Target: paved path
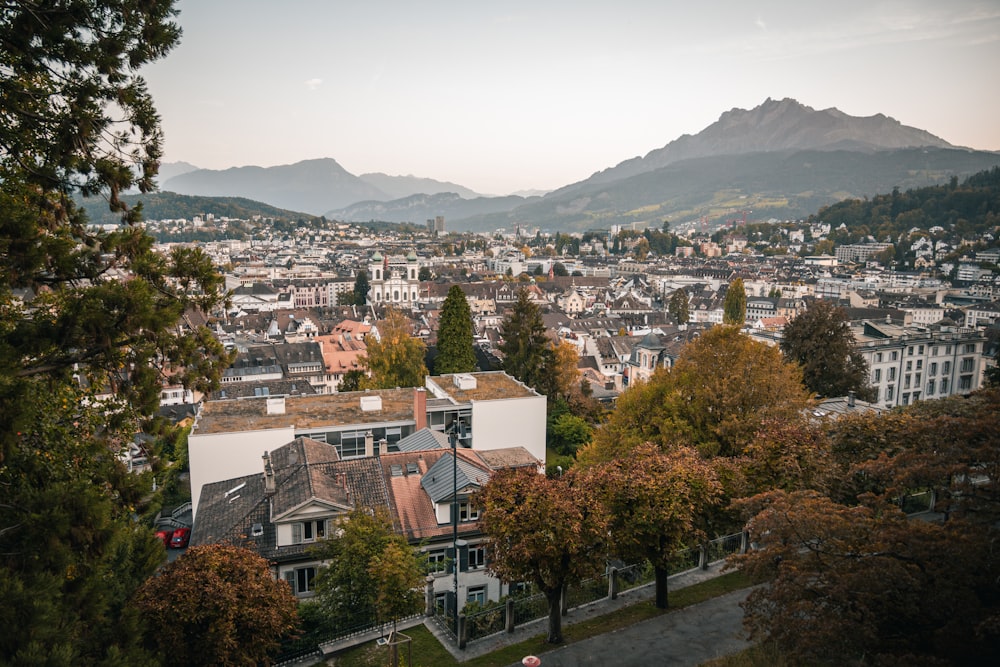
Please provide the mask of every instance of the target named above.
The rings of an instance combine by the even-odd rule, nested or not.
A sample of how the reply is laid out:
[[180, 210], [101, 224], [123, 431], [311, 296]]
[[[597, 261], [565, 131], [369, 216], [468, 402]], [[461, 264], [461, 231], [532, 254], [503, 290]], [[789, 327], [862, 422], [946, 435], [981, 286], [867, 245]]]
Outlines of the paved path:
[[542, 667], [570, 667], [592, 665], [603, 665], [619, 667], [694, 667], [708, 660], [742, 650], [750, 645], [741, 636], [743, 612], [739, 604], [748, 594], [748, 590], [737, 591], [624, 628], [565, 646], [539, 655]]

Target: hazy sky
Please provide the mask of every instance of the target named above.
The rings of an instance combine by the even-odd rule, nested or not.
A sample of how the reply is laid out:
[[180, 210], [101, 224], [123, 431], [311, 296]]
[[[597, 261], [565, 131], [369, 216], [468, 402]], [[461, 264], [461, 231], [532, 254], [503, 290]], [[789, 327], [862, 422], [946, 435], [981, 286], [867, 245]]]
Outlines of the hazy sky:
[[708, 127], [727, 109], [756, 107], [766, 99], [790, 97], [816, 109], [835, 107], [855, 117], [882, 113], [961, 146], [1000, 151], [1000, 3], [995, 0], [843, 0], [823, 4], [800, 0], [655, 0], [573, 1], [252, 0], [180, 0], [182, 42], [167, 58], [143, 70], [163, 119], [167, 162], [186, 161], [203, 168], [288, 164], [304, 159], [332, 157], [351, 173], [409, 174], [455, 182], [483, 193], [502, 194], [529, 188], [554, 189]]

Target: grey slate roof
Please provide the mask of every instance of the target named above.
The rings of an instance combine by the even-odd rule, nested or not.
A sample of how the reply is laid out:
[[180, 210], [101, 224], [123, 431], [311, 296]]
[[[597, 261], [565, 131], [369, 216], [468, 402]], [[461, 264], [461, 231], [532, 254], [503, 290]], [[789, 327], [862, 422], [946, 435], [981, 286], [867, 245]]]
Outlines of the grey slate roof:
[[457, 477], [452, 475], [455, 468], [454, 459], [452, 453], [447, 453], [440, 458], [427, 472], [421, 479], [421, 485], [434, 503], [438, 503], [445, 499], [452, 497], [455, 489], [462, 489], [472, 486], [480, 486], [488, 480], [489, 476], [488, 472], [476, 467], [459, 456], [457, 466]]
[[424, 428], [398, 441], [397, 446], [399, 452], [409, 452], [422, 451], [445, 448], [450, 448], [447, 435], [441, 432], [435, 431], [429, 428]]

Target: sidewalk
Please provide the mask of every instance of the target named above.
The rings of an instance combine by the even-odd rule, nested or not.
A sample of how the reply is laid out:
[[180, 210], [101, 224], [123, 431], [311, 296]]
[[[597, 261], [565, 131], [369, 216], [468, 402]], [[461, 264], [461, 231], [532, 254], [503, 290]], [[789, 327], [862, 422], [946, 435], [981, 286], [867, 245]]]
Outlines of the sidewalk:
[[[425, 620], [425, 626], [458, 661], [464, 661], [490, 653], [500, 648], [522, 642], [547, 631], [547, 617], [516, 627], [513, 633], [502, 633], [474, 642], [470, 642], [465, 650], [459, 650], [432, 620]], [[652, 598], [654, 585], [648, 584], [619, 594], [616, 600], [605, 599], [571, 610], [563, 619], [564, 626], [612, 613], [616, 610]], [[652, 664], [647, 662], [626, 663], [621, 661], [622, 656], [615, 653], [609, 661], [591, 662], [588, 656], [595, 654], [593, 650], [582, 651], [575, 648], [596, 640], [607, 647], [608, 641], [601, 636], [563, 647], [553, 647], [554, 651], [543, 655], [543, 664], [548, 666], [547, 657], [556, 652], [564, 654], [555, 665], [604, 664], [624, 665], [628, 664]], [[720, 561], [703, 570], [695, 569], [668, 577], [668, 589], [674, 591], [719, 576], [724, 563]], [[676, 616], [686, 611], [685, 609], [638, 624], [640, 626]], [[683, 664], [679, 663], [662, 663], [657, 660], [653, 664]], [[736, 606], [740, 620], [743, 612]], [[736, 604], [727, 601], [727, 606], [732, 607]], [[692, 609], [703, 605], [695, 605]]]

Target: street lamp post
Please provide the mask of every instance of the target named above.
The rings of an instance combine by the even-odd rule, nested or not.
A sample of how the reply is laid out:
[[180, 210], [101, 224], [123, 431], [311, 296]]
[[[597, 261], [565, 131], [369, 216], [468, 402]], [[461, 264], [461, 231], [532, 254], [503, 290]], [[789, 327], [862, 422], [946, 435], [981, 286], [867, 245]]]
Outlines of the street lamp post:
[[464, 431], [461, 422], [456, 421], [449, 431], [449, 443], [451, 447], [453, 456], [453, 495], [451, 507], [453, 534], [453, 546], [454, 560], [453, 564], [454, 584], [454, 618], [456, 639], [459, 633], [458, 620], [459, 590], [459, 571], [460, 561], [458, 531], [458, 516], [459, 506], [457, 492], [457, 449], [460, 430]]

